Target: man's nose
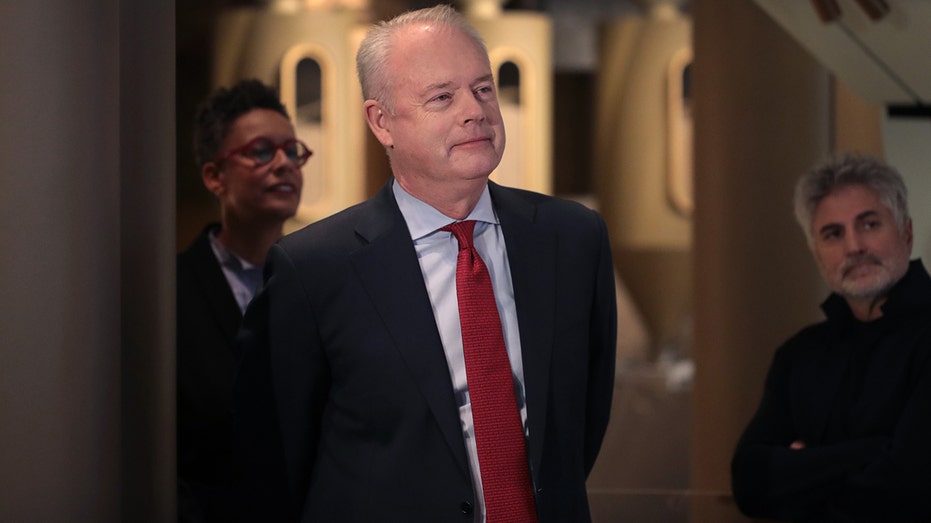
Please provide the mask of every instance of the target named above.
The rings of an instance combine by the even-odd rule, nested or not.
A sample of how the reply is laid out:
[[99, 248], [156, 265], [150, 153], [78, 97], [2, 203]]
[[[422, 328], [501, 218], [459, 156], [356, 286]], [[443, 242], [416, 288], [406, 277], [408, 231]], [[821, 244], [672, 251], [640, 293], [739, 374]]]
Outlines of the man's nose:
[[485, 120], [484, 106], [474, 95], [472, 96], [461, 97], [464, 99], [463, 103], [462, 112], [463, 124], [474, 122], [479, 122]]
[[846, 235], [845, 240], [845, 246], [848, 254], [857, 254], [863, 252], [864, 246], [862, 239], [859, 233], [855, 232]]

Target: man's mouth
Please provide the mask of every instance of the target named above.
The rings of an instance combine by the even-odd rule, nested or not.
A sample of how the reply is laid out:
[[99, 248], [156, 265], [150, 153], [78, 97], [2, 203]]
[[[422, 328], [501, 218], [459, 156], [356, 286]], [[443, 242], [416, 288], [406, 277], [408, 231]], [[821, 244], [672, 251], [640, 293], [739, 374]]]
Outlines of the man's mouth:
[[842, 268], [842, 274], [846, 277], [853, 277], [861, 275], [865, 273], [869, 273], [882, 266], [882, 261], [873, 256], [867, 256], [845, 262]]
[[473, 138], [458, 143], [453, 147], [470, 146], [491, 142], [491, 137], [481, 136]]

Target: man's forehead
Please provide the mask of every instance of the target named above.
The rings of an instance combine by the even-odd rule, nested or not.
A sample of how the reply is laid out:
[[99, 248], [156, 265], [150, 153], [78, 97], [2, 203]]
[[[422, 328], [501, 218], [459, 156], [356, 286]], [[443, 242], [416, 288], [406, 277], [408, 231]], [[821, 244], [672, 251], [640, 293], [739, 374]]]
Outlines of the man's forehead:
[[859, 184], [852, 184], [839, 187], [833, 190], [820, 200], [815, 207], [813, 215], [813, 225], [817, 226], [829, 221], [855, 219], [859, 219], [887, 212], [892, 212], [883, 202], [875, 190], [867, 186]]
[[412, 23], [399, 28], [394, 35], [395, 46], [425, 45], [429, 46], [431, 41], [437, 38], [450, 38], [463, 32], [455, 26], [438, 22], [425, 22]]
[[[433, 78], [427, 78], [423, 80], [427, 82], [421, 89], [423, 95], [431, 91], [461, 87], [462, 82], [460, 78], [437, 79]], [[489, 70], [472, 78], [467, 78], [466, 86], [471, 86], [479, 83], [493, 81], [493, 76]]]
[[460, 29], [453, 27], [439, 28], [448, 33], [441, 36], [448, 43], [449, 33], [455, 33], [462, 43], [470, 46], [475, 52], [463, 49], [457, 54], [461, 60], [458, 64], [450, 64], [445, 60], [439, 64], [434, 64], [434, 60], [440, 60], [451, 52], [448, 48], [440, 52], [436, 47], [434, 37], [438, 36], [434, 27], [419, 27], [405, 28], [398, 35], [397, 45], [393, 46], [389, 57], [390, 67], [397, 72], [397, 76], [420, 94], [444, 88], [470, 86], [493, 79], [490, 63], [487, 57], [475, 43]]

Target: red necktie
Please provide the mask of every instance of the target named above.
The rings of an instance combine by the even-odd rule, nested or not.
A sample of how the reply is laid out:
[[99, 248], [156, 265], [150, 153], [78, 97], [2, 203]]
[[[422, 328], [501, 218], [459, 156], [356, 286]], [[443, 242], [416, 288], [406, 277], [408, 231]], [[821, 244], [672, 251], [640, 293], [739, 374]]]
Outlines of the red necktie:
[[466, 371], [478, 457], [485, 503], [486, 523], [522, 523], [537, 522], [523, 428], [515, 396], [515, 387], [489, 273], [473, 244], [474, 220], [453, 223], [441, 229], [455, 235], [459, 244], [456, 275], [456, 284]]

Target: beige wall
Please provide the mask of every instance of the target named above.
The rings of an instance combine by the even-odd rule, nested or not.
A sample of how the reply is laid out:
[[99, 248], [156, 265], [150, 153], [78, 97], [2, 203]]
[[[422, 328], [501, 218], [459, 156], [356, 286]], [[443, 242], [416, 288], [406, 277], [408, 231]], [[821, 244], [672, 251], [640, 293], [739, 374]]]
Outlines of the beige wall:
[[4, 3], [0, 20], [0, 152], [3, 164], [0, 180], [0, 395], [0, 521], [170, 521], [173, 517], [173, 475], [174, 141], [174, 2], [170, 0], [99, 0], [87, 2], [16, 0]]

